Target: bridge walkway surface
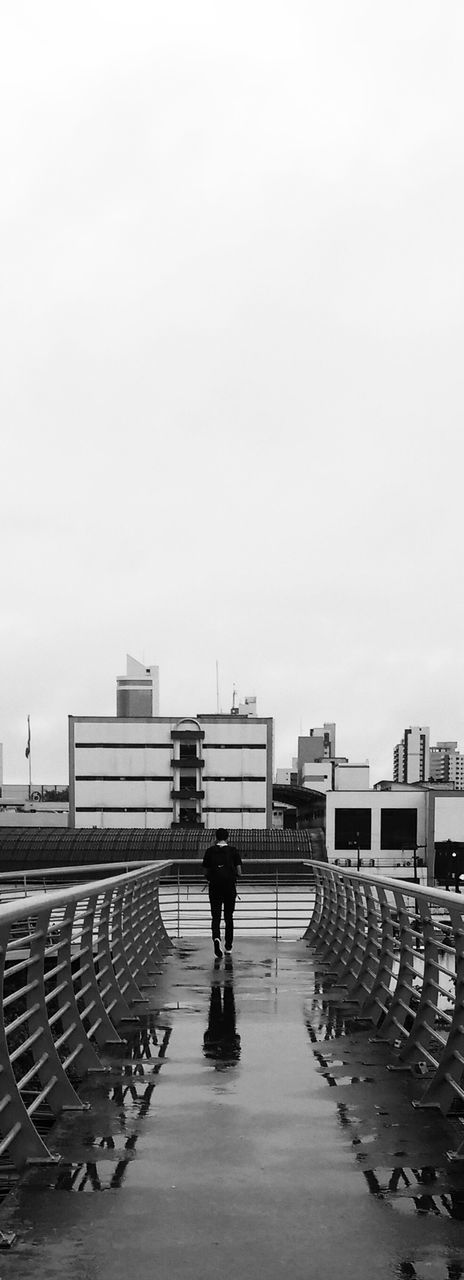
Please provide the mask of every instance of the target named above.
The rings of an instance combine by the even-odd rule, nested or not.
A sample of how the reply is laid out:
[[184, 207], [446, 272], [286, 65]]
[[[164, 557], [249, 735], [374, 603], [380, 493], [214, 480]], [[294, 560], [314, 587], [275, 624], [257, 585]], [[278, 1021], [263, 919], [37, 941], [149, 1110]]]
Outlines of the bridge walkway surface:
[[387, 1277], [452, 1280], [464, 1275], [464, 1174], [446, 1162], [446, 1152], [462, 1142], [461, 1120], [413, 1108], [412, 1099], [420, 1095], [420, 1075], [388, 1071], [389, 1047], [372, 1041], [373, 1030], [344, 1006], [340, 993], [324, 991], [322, 977], [306, 943], [238, 938], [232, 960], [213, 961], [209, 939], [178, 942], [154, 972], [140, 1029], [126, 1027], [124, 1049], [111, 1049], [106, 1074], [98, 1073], [79, 1088], [91, 1106], [84, 1112], [63, 1114], [48, 1135], [48, 1144], [63, 1154], [60, 1163], [33, 1167], [5, 1194], [0, 1211], [1, 1231], [17, 1233], [13, 1247], [0, 1255], [0, 1280], [150, 1280], [227, 1280], [288, 1277], [292, 1280], [382, 1280]]

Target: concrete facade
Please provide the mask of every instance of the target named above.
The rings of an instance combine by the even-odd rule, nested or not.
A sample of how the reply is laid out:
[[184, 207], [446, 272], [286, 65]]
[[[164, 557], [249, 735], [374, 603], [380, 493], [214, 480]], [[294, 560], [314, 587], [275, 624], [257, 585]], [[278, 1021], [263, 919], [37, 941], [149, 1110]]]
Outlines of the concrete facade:
[[430, 748], [430, 779], [438, 783], [451, 783], [455, 789], [464, 789], [464, 754], [458, 751], [457, 741], [441, 741]]
[[134, 717], [159, 715], [159, 668], [155, 666], [145, 667], [143, 663], [126, 654], [126, 675], [117, 677], [117, 696], [116, 713], [118, 717]]
[[403, 739], [394, 747], [393, 760], [393, 781], [411, 784], [427, 781], [430, 775], [429, 742], [430, 732], [428, 726], [412, 726], [404, 731]]
[[327, 792], [331, 790], [355, 790], [369, 790], [369, 763], [359, 764], [345, 760], [327, 760], [304, 764], [301, 771], [301, 785], [308, 788]]
[[234, 715], [200, 715], [195, 717], [103, 718], [69, 717], [70, 825], [82, 827], [161, 827], [201, 825], [214, 828], [221, 826], [243, 829], [266, 828], [272, 825], [273, 730], [271, 718]]
[[442, 793], [435, 791], [430, 793], [430, 800], [431, 820], [433, 824], [434, 842], [450, 841], [459, 844], [464, 844], [464, 792], [458, 795], [451, 792]]
[[0, 826], [28, 826], [68, 826], [69, 798], [68, 785], [51, 785], [32, 783], [31, 788], [24, 784], [4, 784], [0, 788]]
[[365, 866], [371, 864], [380, 870], [397, 874], [399, 869], [407, 868], [406, 874], [410, 875], [414, 860], [413, 844], [416, 848], [417, 863], [433, 862], [433, 843], [428, 820], [428, 791], [408, 788], [403, 791], [362, 791], [328, 792], [326, 804], [326, 847], [329, 861], [344, 863], [348, 861], [356, 867], [358, 834], [361, 861]]
[[308, 736], [298, 736], [298, 770], [299, 782], [301, 783], [303, 767], [307, 764], [329, 758], [335, 758], [335, 752], [336, 725], [332, 722], [327, 722], [321, 727], [311, 728]]

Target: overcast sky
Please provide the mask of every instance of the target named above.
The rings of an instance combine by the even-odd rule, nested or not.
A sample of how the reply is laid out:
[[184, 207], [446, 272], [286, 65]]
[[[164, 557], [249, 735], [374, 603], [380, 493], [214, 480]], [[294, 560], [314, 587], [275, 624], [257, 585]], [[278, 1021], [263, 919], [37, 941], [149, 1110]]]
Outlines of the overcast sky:
[[0, 724], [5, 781], [27, 781], [26, 720], [31, 715], [35, 782], [67, 779], [67, 714], [115, 714], [115, 677], [124, 672], [126, 652], [160, 667], [161, 714], [216, 711], [216, 659], [223, 711], [230, 707], [234, 682], [239, 696], [257, 693], [259, 713], [275, 717], [277, 765], [291, 761], [299, 732], [335, 719], [339, 753], [371, 761], [371, 782], [392, 773], [392, 748], [408, 724], [430, 724], [432, 738], [455, 738], [464, 750], [464, 616], [462, 586], [463, 437], [464, 9], [460, 0], [324, 0], [136, 0], [4, 1], [0, 41], [1, 285], [1, 651]]

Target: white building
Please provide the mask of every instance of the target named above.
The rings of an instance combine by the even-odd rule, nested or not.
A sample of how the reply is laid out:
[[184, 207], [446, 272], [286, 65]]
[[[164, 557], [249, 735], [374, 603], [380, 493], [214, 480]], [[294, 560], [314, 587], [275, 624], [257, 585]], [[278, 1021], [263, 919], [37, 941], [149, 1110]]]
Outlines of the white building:
[[404, 730], [403, 740], [394, 747], [393, 760], [393, 778], [396, 782], [412, 784], [428, 780], [430, 771], [429, 750], [429, 728], [422, 726], [413, 726]]
[[117, 708], [116, 713], [118, 717], [149, 716], [159, 716], [159, 668], [155, 666], [145, 667], [142, 663], [126, 654], [126, 675], [117, 678]]
[[457, 741], [440, 741], [430, 748], [430, 780], [439, 784], [450, 784], [456, 789], [460, 790], [464, 789], [464, 755], [458, 751]]
[[346, 759], [325, 760], [325, 761], [303, 764], [301, 772], [301, 785], [306, 788], [326, 792], [332, 790], [369, 790], [369, 762], [357, 763], [351, 762]]
[[408, 787], [403, 790], [382, 791], [372, 790], [362, 791], [328, 792], [326, 803], [326, 847], [329, 861], [356, 867], [359, 855], [360, 866], [371, 866], [387, 874], [411, 877], [415, 855], [417, 866], [433, 863], [433, 835], [428, 826], [428, 802], [429, 792]]
[[450, 772], [449, 779], [453, 784], [455, 789], [464, 790], [464, 754], [457, 751], [450, 757]]
[[68, 785], [52, 785], [32, 783], [31, 788], [27, 785], [2, 783], [0, 787], [0, 827], [68, 826], [69, 801], [68, 801]]
[[281, 767], [276, 770], [275, 780], [277, 785], [284, 785], [288, 786], [297, 784], [297, 769], [283, 768]]
[[247, 828], [272, 827], [273, 720], [255, 715], [242, 716], [235, 712], [229, 715], [201, 715], [194, 717], [69, 717], [70, 826], [83, 827], [164, 827], [193, 826]]

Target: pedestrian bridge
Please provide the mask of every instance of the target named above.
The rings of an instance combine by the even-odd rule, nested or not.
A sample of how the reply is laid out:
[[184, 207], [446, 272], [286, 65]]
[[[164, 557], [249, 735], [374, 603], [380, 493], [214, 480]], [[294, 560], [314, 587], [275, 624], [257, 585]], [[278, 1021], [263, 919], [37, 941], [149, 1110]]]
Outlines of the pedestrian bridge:
[[[142, 1280], [253, 1276], [363, 1280], [396, 1276], [435, 1279], [464, 1277], [464, 1128], [463, 901], [459, 895], [315, 863], [294, 891], [243, 880], [233, 957], [214, 961], [199, 885], [179, 886], [168, 863], [147, 864], [115, 875], [115, 867], [84, 868], [86, 879], [66, 885], [66, 870], [40, 873], [41, 882], [3, 877], [0, 936], [3, 978], [3, 1018], [0, 1041], [1, 1280], [66, 1276], [73, 1280], [126, 1280], [130, 1270]], [[245, 914], [248, 894], [253, 897], [253, 916]]]

